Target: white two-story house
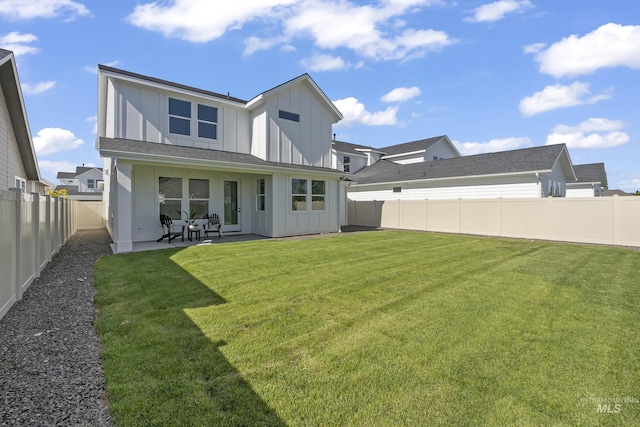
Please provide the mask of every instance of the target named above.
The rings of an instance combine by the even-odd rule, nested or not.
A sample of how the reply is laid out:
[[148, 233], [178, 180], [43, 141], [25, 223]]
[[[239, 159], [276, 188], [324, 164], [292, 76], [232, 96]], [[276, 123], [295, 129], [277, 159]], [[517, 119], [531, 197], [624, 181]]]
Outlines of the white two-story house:
[[67, 198], [74, 200], [102, 200], [102, 194], [104, 186], [103, 176], [103, 172], [102, 168], [92, 167], [77, 166], [75, 172], [58, 172], [57, 177], [60, 184], [56, 186], [56, 190], [66, 189], [67, 193]]
[[345, 172], [332, 168], [332, 125], [342, 118], [341, 114], [307, 73], [260, 94], [249, 101], [172, 82], [100, 65], [98, 81], [98, 131], [97, 148], [104, 159], [104, 192], [106, 222], [117, 252], [131, 252], [133, 242], [155, 240], [162, 235], [159, 219], [161, 214], [168, 215], [179, 225], [189, 214], [202, 219], [213, 212], [221, 216], [223, 233], [249, 233], [271, 237], [278, 237], [339, 231], [344, 215], [345, 188], [341, 182]]

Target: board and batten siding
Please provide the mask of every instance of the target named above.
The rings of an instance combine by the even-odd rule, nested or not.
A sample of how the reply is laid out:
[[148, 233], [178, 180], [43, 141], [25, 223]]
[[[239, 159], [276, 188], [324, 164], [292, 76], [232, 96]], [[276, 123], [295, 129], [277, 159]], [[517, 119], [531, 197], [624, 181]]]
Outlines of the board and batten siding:
[[[265, 119], [268, 120], [265, 141], [257, 141], [254, 134], [254, 144], [265, 143], [265, 160], [269, 161], [331, 168], [332, 117], [326, 107], [303, 81], [293, 86], [267, 97], [265, 108], [267, 114]], [[300, 122], [279, 118], [279, 109], [300, 115]], [[254, 152], [259, 151], [254, 148]]]
[[0, 85], [0, 180], [0, 188], [5, 190], [15, 187], [15, 177], [18, 176], [26, 181], [26, 174], [11, 121], [4, 93]]
[[[250, 153], [250, 122], [249, 113], [240, 107], [236, 108], [209, 97], [199, 97], [194, 95], [176, 94], [167, 91], [151, 89], [143, 86], [115, 81], [109, 78], [107, 101], [107, 128], [105, 134], [109, 137], [179, 145], [200, 148], [221, 150], [235, 152]], [[218, 108], [217, 139], [197, 138], [197, 117], [191, 116], [191, 136], [169, 134], [168, 116], [168, 101], [169, 97], [191, 102], [192, 106], [192, 113], [196, 111], [196, 105], [200, 104]]]

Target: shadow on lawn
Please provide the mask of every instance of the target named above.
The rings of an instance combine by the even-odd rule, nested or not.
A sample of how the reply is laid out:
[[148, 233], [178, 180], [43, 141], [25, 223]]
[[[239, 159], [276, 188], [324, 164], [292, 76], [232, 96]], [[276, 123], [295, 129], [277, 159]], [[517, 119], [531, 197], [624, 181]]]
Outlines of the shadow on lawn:
[[177, 424], [198, 425], [257, 425], [282, 426], [286, 425], [252, 388], [237, 369], [231, 365], [219, 349], [226, 344], [223, 340], [215, 342], [205, 335], [184, 310], [223, 304], [227, 301], [191, 275], [170, 258], [179, 251], [173, 250], [160, 250], [151, 255], [143, 252], [102, 258], [96, 266], [97, 305], [99, 309], [98, 328], [102, 336], [109, 405], [116, 422], [123, 425], [173, 425]]

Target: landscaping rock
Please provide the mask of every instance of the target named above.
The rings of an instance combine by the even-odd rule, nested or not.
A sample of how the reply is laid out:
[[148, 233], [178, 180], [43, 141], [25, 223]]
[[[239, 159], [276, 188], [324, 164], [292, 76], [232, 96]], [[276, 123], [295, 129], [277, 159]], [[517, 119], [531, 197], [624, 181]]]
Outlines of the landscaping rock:
[[111, 426], [112, 422], [106, 405], [104, 372], [100, 355], [101, 351], [99, 338], [94, 328], [95, 315], [93, 301], [95, 290], [93, 282], [93, 266], [99, 257], [110, 254], [110, 239], [106, 230], [79, 230], [60, 250], [26, 291], [22, 299], [14, 305], [0, 322], [0, 425], [60, 425]]

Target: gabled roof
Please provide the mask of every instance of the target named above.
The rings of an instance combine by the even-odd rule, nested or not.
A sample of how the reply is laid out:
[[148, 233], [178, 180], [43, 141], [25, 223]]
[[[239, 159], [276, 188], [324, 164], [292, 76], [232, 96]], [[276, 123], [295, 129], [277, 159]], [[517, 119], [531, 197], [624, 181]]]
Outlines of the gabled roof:
[[340, 112], [315, 82], [307, 72], [286, 82], [272, 88], [262, 93], [255, 97], [247, 103], [247, 107], [251, 108], [264, 102], [264, 99], [276, 93], [286, 89], [299, 83], [303, 83], [328, 106], [333, 115], [336, 122], [342, 119], [344, 117]]
[[577, 179], [576, 183], [584, 183], [599, 184], [603, 187], [607, 188], [607, 179], [605, 167], [604, 163], [591, 163], [593, 164], [574, 165], [574, 169], [576, 174]]
[[183, 90], [200, 94], [212, 97], [244, 104], [248, 103], [247, 101], [234, 97], [194, 87], [173, 82], [128, 71], [100, 64], [99, 63], [98, 70], [103, 72], [117, 74], [130, 80], [137, 80], [171, 88]]
[[153, 162], [169, 162], [177, 164], [197, 165], [204, 167], [208, 166], [212, 167], [246, 171], [248, 169], [255, 171], [271, 172], [278, 171], [292, 171], [296, 170], [341, 176], [345, 176], [344, 172], [329, 168], [265, 161], [255, 156], [248, 154], [217, 150], [188, 147], [184, 146], [115, 138], [100, 137], [97, 142], [97, 147], [100, 152], [101, 156], [134, 160], [141, 160]]
[[75, 172], [58, 172], [57, 177], [59, 179], [75, 179], [80, 175], [87, 172], [92, 170], [96, 170], [102, 172], [103, 170], [102, 168], [98, 167], [93, 167], [77, 166]]
[[[386, 154], [386, 156], [392, 156], [401, 154], [419, 152], [423, 152], [435, 144], [439, 142], [443, 139], [448, 139], [447, 135], [443, 135], [434, 137], [410, 142], [389, 146], [378, 149]], [[451, 144], [452, 148], [454, 146]]]
[[4, 49], [0, 49], [0, 82], [7, 106], [11, 123], [17, 142], [18, 147], [28, 180], [35, 180], [40, 181], [40, 174], [34, 149], [24, 101], [19, 80], [14, 56], [13, 52]]
[[76, 177], [76, 173], [74, 172], [58, 172], [57, 174], [57, 178], [60, 179], [75, 179]]
[[334, 140], [332, 143], [333, 149], [338, 152], [345, 153], [350, 155], [359, 156], [365, 156], [362, 151], [370, 150], [372, 148], [360, 145]]
[[[508, 175], [550, 172], [556, 163], [561, 161], [562, 156], [566, 156], [566, 161], [570, 170], [571, 168], [570, 158], [565, 144], [559, 144], [499, 152], [401, 165], [388, 160], [382, 160], [355, 173], [354, 178], [358, 185], [367, 184], [459, 178], [466, 178], [482, 176]], [[576, 179], [572, 170], [570, 180]]]
[[334, 115], [337, 121], [343, 118], [341, 113], [318, 86], [308, 73], [306, 73], [268, 90], [260, 94], [249, 101], [227, 95], [173, 82], [128, 71], [119, 69], [105, 65], [99, 64], [98, 69], [103, 74], [115, 74], [121, 79], [163, 87], [174, 90], [185, 91], [216, 98], [222, 101], [228, 101], [239, 104], [246, 108], [250, 108], [261, 103], [263, 99], [279, 91], [301, 82], [305, 84], [320, 98], [325, 102]]

